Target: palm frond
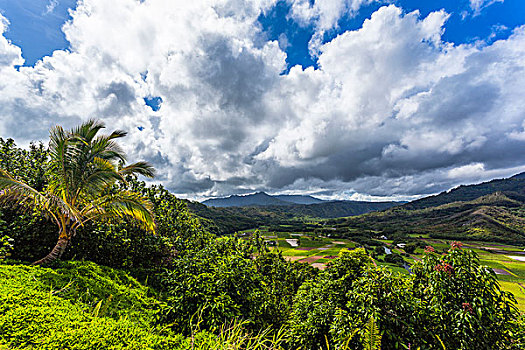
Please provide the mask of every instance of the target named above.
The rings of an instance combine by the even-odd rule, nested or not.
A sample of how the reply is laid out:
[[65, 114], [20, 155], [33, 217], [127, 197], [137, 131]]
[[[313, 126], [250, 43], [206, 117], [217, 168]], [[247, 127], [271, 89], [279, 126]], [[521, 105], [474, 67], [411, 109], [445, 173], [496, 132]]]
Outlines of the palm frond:
[[85, 147], [85, 142], [79, 142], [78, 136], [66, 132], [61, 126], [56, 126], [50, 130], [50, 144], [49, 146], [50, 160], [49, 166], [50, 182], [49, 190], [56, 195], [60, 196], [64, 201], [68, 201], [69, 194], [74, 193], [76, 188], [75, 183], [75, 175], [78, 171], [79, 158], [82, 158], [83, 144]]
[[123, 175], [135, 174], [139, 174], [145, 176], [149, 178], [153, 178], [155, 175], [155, 170], [152, 165], [147, 162], [137, 162], [129, 165], [119, 170], [119, 173]]
[[112, 139], [124, 137], [127, 135], [127, 132], [122, 130], [115, 130], [115, 132], [114, 130], [110, 136], [109, 134], [109, 138]]
[[[125, 154], [119, 146], [112, 140], [119, 137], [123, 137], [126, 133], [118, 130], [107, 136], [97, 136], [98, 131], [104, 128], [104, 124], [94, 120], [90, 120], [68, 131], [58, 126], [50, 130], [50, 156], [50, 174], [52, 174], [49, 188], [51, 192], [69, 202], [75, 202], [82, 194], [85, 189], [91, 195], [95, 189], [102, 190], [109, 184], [122, 179], [117, 170], [117, 164], [126, 160]], [[88, 179], [93, 181], [89, 183]]]
[[27, 207], [30, 202], [46, 202], [46, 198], [36, 190], [21, 181], [17, 180], [4, 170], [0, 168], [0, 202], [5, 205], [18, 206]]
[[93, 140], [91, 144], [91, 153], [93, 157], [98, 157], [112, 161], [119, 161], [126, 162], [126, 156], [124, 152], [121, 148], [116, 142], [112, 141], [111, 135], [109, 136], [100, 136]]
[[79, 217], [79, 213], [60, 198], [49, 193], [41, 193], [30, 186], [18, 180], [17, 180], [4, 170], [0, 169], [0, 204], [7, 205], [20, 209], [31, 210], [36, 209], [40, 209], [45, 211], [57, 221], [57, 215], [64, 215], [70, 217], [73, 221], [77, 221]]
[[75, 135], [86, 140], [88, 143], [92, 141], [97, 134], [101, 129], [105, 128], [105, 124], [102, 121], [94, 119], [89, 119], [89, 120], [70, 130], [70, 134]]
[[99, 158], [95, 158], [92, 163], [93, 166], [89, 167], [81, 176], [81, 180], [77, 192], [74, 197], [74, 202], [80, 197], [92, 198], [101, 194], [104, 190], [117, 181], [124, 181], [123, 176], [117, 171], [115, 166], [110, 162], [104, 159]]
[[86, 218], [85, 222], [90, 220], [101, 219], [111, 220], [115, 218], [132, 218], [139, 222], [140, 225], [143, 229], [154, 232], [155, 226], [154, 216], [151, 203], [139, 194], [129, 191], [122, 191], [114, 195], [108, 195], [94, 202], [82, 211], [82, 215]]

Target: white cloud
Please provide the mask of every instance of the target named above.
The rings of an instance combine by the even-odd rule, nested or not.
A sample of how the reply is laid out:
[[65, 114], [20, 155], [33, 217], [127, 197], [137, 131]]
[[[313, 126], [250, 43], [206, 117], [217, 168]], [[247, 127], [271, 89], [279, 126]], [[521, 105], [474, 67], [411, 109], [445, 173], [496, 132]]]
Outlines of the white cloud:
[[374, 3], [388, 3], [392, 0], [318, 0], [311, 4], [309, 0], [289, 0], [291, 6], [289, 16], [302, 26], [315, 26], [315, 31], [309, 43], [309, 48], [312, 56], [317, 56], [322, 43], [325, 32], [338, 27], [338, 21], [344, 16], [352, 17], [356, 15], [361, 7]]
[[44, 11], [43, 15], [46, 15], [52, 13], [56, 7], [57, 7], [59, 3], [58, 0], [49, 0], [49, 2], [46, 6], [46, 10]]
[[291, 5], [290, 16], [298, 22], [304, 25], [312, 25], [312, 21], [318, 29], [322, 31], [325, 31], [337, 26], [337, 23], [341, 17], [345, 15], [354, 16], [360, 8], [374, 2], [386, 2], [381, 0], [318, 0], [311, 4], [309, 0], [292, 0]]
[[[517, 28], [511, 37], [483, 47], [465, 45], [455, 46], [440, 40], [448, 14], [440, 10], [423, 18], [416, 12], [405, 14], [396, 6], [381, 7], [359, 30], [346, 32], [320, 47], [319, 69], [294, 67], [285, 75], [285, 54], [276, 41], [265, 41], [257, 17], [273, 5], [271, 1], [230, 0], [176, 1], [82, 0], [63, 30], [72, 47], [67, 51], [56, 51], [32, 67], [14, 68], [23, 62], [20, 50], [0, 35], [0, 72], [5, 79], [0, 80], [0, 136], [15, 138], [20, 144], [35, 139], [46, 139], [48, 127], [56, 123], [70, 126], [91, 117], [102, 118], [109, 127], [129, 130], [129, 136], [123, 141], [131, 159], [148, 159], [159, 169], [159, 180], [175, 192], [190, 197], [236, 193], [257, 190], [282, 191], [302, 191], [341, 198], [382, 198], [392, 195], [403, 198], [439, 191], [473, 178], [468, 172], [510, 175], [523, 165], [523, 130], [525, 118], [525, 75], [525, 27]], [[161, 96], [163, 106], [156, 112], [144, 104], [145, 96]], [[1, 19], [1, 33], [5, 31], [8, 21]]]
[[0, 13], [0, 68], [11, 68], [16, 65], [23, 65], [24, 61], [21, 54], [21, 49], [13, 44], [8, 40], [7, 40], [3, 34], [5, 33], [9, 25], [9, 20]]
[[470, 8], [471, 8], [473, 12], [473, 16], [477, 16], [481, 14], [482, 10], [496, 3], [502, 3], [505, 1], [503, 0], [469, 0], [470, 2]]

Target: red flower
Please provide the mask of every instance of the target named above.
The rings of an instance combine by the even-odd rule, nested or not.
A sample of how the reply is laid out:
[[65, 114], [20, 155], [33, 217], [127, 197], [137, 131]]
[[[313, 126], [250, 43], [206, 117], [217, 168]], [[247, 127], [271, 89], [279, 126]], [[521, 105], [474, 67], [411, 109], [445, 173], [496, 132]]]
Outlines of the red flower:
[[443, 262], [435, 267], [435, 269], [436, 271], [445, 272], [449, 275], [450, 275], [454, 272], [454, 268], [452, 265]]
[[461, 249], [461, 248], [463, 245], [464, 244], [458, 241], [455, 241], [451, 243], [451, 249]]
[[426, 245], [425, 250], [424, 252], [427, 253], [435, 252], [435, 249], [431, 246], [427, 246]]
[[469, 312], [471, 314], [473, 313], [473, 309], [470, 303], [462, 303], [462, 306], [464, 310]]

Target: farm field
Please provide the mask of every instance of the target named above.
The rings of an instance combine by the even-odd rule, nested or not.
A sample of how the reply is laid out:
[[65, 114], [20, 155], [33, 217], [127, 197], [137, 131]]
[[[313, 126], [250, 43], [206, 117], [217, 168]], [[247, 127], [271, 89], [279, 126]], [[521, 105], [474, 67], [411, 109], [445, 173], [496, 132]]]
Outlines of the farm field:
[[[362, 245], [350, 239], [344, 239], [319, 236], [312, 232], [287, 232], [284, 226], [282, 232], [268, 231], [266, 227], [259, 227], [259, 232], [269, 245], [271, 249], [276, 249], [282, 252], [283, 257], [291, 261], [296, 261], [302, 263], [308, 263], [317, 268], [324, 269], [330, 261], [336, 258], [341, 251], [352, 250]], [[525, 312], [525, 252], [523, 247], [487, 242], [464, 241], [462, 246], [466, 249], [471, 249], [477, 253], [481, 263], [491, 268], [495, 272], [503, 290], [513, 293], [518, 303], [518, 307]], [[387, 254], [378, 254], [373, 247], [371, 255], [378, 265], [386, 266], [394, 271], [401, 273], [409, 273], [408, 269], [411, 263], [422, 256], [424, 249], [418, 246], [412, 254], [408, 254], [400, 247], [392, 247], [392, 240], [373, 240], [380, 246], [386, 247], [393, 253], [399, 254], [406, 263], [405, 268], [399, 264], [384, 261]], [[450, 247], [450, 241], [439, 239], [433, 239], [423, 236], [423, 238], [412, 238], [426, 245], [431, 246], [437, 251], [444, 251]], [[250, 234], [256, 230], [246, 230], [245, 233]]]

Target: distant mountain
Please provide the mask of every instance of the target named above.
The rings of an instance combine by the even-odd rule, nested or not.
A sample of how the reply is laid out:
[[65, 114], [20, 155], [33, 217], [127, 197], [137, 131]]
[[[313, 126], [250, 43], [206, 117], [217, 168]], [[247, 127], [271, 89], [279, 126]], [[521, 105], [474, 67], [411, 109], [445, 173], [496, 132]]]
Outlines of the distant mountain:
[[223, 198], [216, 198], [203, 201], [202, 204], [213, 207], [233, 207], [256, 206], [264, 206], [275, 205], [279, 206], [283, 205], [302, 204], [309, 204], [322, 203], [323, 201], [312, 196], [292, 195], [282, 195], [272, 196], [262, 192], [258, 192], [254, 194], [244, 195], [234, 195]]
[[212, 206], [207, 206], [197, 202], [192, 202], [188, 201], [188, 207], [191, 212], [204, 219], [212, 232], [222, 234], [229, 233], [265, 225], [273, 225], [295, 223], [300, 222], [306, 218], [333, 218], [356, 215], [366, 213], [377, 210], [383, 210], [402, 203], [394, 202], [372, 202], [350, 201], [341, 201], [323, 202], [315, 204], [299, 204], [287, 203], [287, 205], [245, 206], [218, 207]]
[[254, 194], [244, 195], [233, 195], [228, 197], [222, 198], [207, 199], [201, 203], [207, 206], [218, 207], [232, 207], [255, 206], [280, 205], [288, 205], [291, 203], [279, 199], [269, 195], [263, 192], [258, 192]]
[[525, 179], [525, 172], [519, 174], [517, 174], [511, 177], [511, 179]]
[[483, 196], [497, 192], [514, 193], [522, 193], [525, 189], [525, 173], [520, 173], [510, 178], [504, 179], [498, 179], [474, 185], [462, 185], [456, 188], [441, 193], [437, 195], [427, 197], [404, 204], [404, 209], [421, 209], [428, 208], [459, 201], [470, 201]]
[[511, 178], [494, 180], [476, 185], [461, 186], [441, 194], [424, 198], [380, 212], [372, 213], [356, 217], [335, 219], [327, 223], [339, 236], [345, 237], [357, 234], [375, 236], [381, 234], [390, 238], [398, 236], [402, 237], [409, 234], [416, 235], [428, 235], [432, 238], [442, 238], [460, 240], [494, 241], [521, 244], [525, 244], [525, 174], [520, 174]]
[[302, 204], [306, 205], [322, 203], [326, 201], [307, 195], [274, 195], [276, 196], [271, 196], [278, 199], [284, 201], [296, 204]]
[[327, 202], [305, 205], [296, 204], [284, 207], [274, 207], [276, 206], [265, 207], [264, 210], [285, 213], [294, 217], [327, 218], [335, 218], [353, 216], [359, 215], [371, 212], [384, 210], [402, 204], [397, 202], [376, 202], [354, 201], [327, 201]]

